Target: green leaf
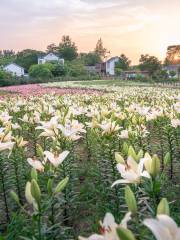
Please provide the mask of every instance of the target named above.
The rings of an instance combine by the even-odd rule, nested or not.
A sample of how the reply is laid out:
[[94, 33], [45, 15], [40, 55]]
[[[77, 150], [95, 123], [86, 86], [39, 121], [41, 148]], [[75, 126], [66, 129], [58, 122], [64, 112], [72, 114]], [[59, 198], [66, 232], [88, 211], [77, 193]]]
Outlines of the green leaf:
[[123, 144], [123, 151], [125, 155], [128, 155], [129, 146], [128, 145], [125, 141]]
[[169, 152], [167, 153], [166, 154], [163, 160], [164, 161], [164, 165], [167, 166], [169, 165], [171, 160], [171, 156]]
[[10, 194], [13, 200], [19, 205], [20, 205], [20, 203], [18, 195], [13, 191], [11, 191]]

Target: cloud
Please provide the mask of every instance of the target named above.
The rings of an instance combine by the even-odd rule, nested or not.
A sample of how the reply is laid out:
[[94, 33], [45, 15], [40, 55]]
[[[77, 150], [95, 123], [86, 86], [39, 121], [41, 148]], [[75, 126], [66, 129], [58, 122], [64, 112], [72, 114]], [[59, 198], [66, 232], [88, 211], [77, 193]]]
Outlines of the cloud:
[[[20, 49], [28, 47], [44, 49], [49, 43], [53, 42], [58, 43], [62, 35], [69, 34], [77, 43], [80, 49], [87, 50], [93, 49], [95, 42], [101, 36], [109, 47], [114, 49], [114, 53], [119, 50], [121, 46], [133, 47], [136, 48], [144, 44], [150, 45], [152, 41], [164, 41], [163, 38], [171, 36], [175, 39], [179, 36], [177, 29], [173, 23], [174, 17], [177, 23], [180, 19], [178, 12], [178, 7], [180, 7], [180, 0], [175, 0], [170, 5], [168, 0], [153, 0], [149, 1], [145, 0], [61, 0], [0, 0], [0, 7], [1, 11], [0, 18], [0, 27], [1, 35], [0, 48], [9, 48]], [[153, 37], [156, 36], [157, 40]]]

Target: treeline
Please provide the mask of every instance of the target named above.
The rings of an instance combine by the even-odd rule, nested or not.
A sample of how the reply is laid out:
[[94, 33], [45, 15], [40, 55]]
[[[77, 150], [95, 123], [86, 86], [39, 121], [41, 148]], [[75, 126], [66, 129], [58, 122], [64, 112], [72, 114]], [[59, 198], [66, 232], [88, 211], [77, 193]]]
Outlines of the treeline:
[[[7, 73], [3, 71], [3, 66], [9, 63], [13, 62], [19, 65], [24, 68], [31, 78], [38, 79], [42, 79], [46, 80], [59, 77], [86, 79], [97, 79], [101, 77], [95, 72], [87, 71], [86, 66], [94, 66], [99, 63], [106, 61], [110, 56], [110, 52], [104, 47], [103, 42], [101, 38], [98, 40], [96, 45], [93, 50], [87, 53], [79, 53], [78, 48], [75, 42], [73, 42], [70, 36], [63, 36], [59, 44], [53, 44], [48, 45], [46, 51], [39, 51], [32, 49], [26, 49], [16, 53], [12, 50], [1, 50], [0, 53], [0, 84], [2, 85], [7, 84], [8, 80], [14, 78], [14, 77]], [[119, 55], [119, 60], [115, 66], [115, 72], [116, 76], [121, 76], [122, 71], [131, 70], [135, 70], [148, 71], [150, 78], [154, 80], [160, 79], [165, 80], [169, 78], [169, 76], [173, 78], [177, 74], [172, 71], [169, 73], [163, 69], [163, 64], [157, 57], [146, 54], [140, 56], [139, 63], [137, 66], [131, 66], [131, 60], [124, 54]], [[56, 62], [52, 62], [40, 65], [38, 65], [38, 57], [51, 52], [55, 54], [65, 60], [65, 64], [63, 65]], [[142, 81], [145, 79], [141, 79]]]

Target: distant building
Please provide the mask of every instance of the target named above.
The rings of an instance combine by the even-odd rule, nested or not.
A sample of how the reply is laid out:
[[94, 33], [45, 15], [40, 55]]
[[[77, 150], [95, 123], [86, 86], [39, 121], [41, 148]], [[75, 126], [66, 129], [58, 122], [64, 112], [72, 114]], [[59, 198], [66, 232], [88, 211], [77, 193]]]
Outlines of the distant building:
[[109, 75], [114, 76], [115, 74], [115, 64], [119, 61], [119, 57], [114, 57], [110, 58], [108, 61], [107, 59], [106, 66], [106, 74]]
[[145, 77], [143, 78], [148, 78], [149, 76], [149, 72], [147, 71], [133, 70], [129, 70], [127, 71], [123, 71], [121, 75], [122, 78], [125, 79], [133, 80], [134, 79], [138, 76]]
[[102, 63], [100, 63], [96, 64], [95, 68], [95, 72], [100, 75], [105, 75], [106, 73], [106, 63], [104, 62]]
[[85, 70], [89, 73], [96, 73], [96, 66], [85, 66]]
[[14, 63], [11, 63], [7, 65], [3, 68], [4, 70], [5, 71], [11, 73], [13, 75], [18, 77], [25, 76], [25, 69], [22, 67]]
[[177, 78], [179, 73], [178, 71], [180, 67], [180, 64], [175, 64], [173, 65], [168, 65], [163, 67], [163, 69], [167, 71], [169, 76], [170, 74], [170, 72], [174, 72], [177, 74], [173, 77]]
[[44, 64], [48, 62], [57, 62], [62, 64], [63, 66], [64, 64], [64, 59], [59, 57], [53, 53], [49, 53], [46, 55], [38, 57], [38, 64]]

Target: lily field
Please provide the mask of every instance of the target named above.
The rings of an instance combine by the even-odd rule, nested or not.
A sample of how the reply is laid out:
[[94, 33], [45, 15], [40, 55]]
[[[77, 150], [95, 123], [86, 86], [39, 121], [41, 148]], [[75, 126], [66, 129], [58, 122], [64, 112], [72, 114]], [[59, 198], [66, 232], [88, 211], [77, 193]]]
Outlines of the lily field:
[[180, 240], [180, 171], [180, 86], [159, 85], [127, 82], [126, 84], [116, 81], [99, 81], [52, 83], [40, 85], [26, 85], [0, 88], [0, 240], [116, 240]]

